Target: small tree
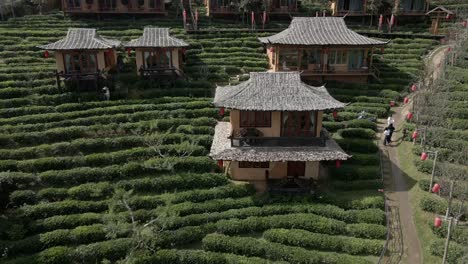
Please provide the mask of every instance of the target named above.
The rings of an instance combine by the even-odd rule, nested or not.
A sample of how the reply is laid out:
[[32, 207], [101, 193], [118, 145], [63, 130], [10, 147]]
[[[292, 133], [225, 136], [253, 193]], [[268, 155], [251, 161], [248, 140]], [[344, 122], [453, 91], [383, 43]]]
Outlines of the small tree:
[[379, 11], [382, 6], [382, 0], [368, 0], [366, 4], [366, 8], [367, 12], [371, 15], [370, 18], [370, 27], [372, 27], [373, 23], [373, 17], [378, 15], [379, 13]]

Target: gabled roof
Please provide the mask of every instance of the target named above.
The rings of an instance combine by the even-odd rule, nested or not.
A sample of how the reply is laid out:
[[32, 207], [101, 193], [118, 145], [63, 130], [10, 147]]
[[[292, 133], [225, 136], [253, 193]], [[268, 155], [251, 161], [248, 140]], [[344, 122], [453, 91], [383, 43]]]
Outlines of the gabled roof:
[[219, 122], [215, 128], [215, 133], [209, 156], [216, 160], [250, 161], [252, 162], [283, 161], [314, 161], [337, 160], [346, 160], [352, 157], [345, 153], [337, 143], [332, 139], [328, 137], [325, 142], [325, 146], [311, 146], [289, 147], [280, 146], [276, 147], [232, 147], [230, 138], [232, 130], [232, 125], [228, 122]]
[[90, 49], [90, 50], [115, 48], [120, 45], [120, 41], [107, 39], [99, 36], [96, 32], [96, 29], [90, 28], [69, 28], [68, 31], [67, 36], [63, 39], [56, 42], [45, 45], [37, 46], [42, 49], [53, 50], [85, 50]]
[[454, 13], [454, 12], [449, 10], [446, 8], [442, 6], [437, 6], [437, 7], [433, 9], [426, 13], [426, 15], [429, 15], [436, 12], [442, 12], [453, 15]]
[[258, 39], [265, 44], [303, 45], [370, 45], [368, 46], [384, 45], [389, 42], [386, 42], [366, 37], [359, 34], [349, 29], [346, 25], [344, 18], [340, 17], [294, 17], [289, 27], [278, 34], [268, 37], [262, 37]]
[[325, 88], [324, 86], [318, 87], [311, 86], [306, 84], [301, 81], [299, 72], [251, 72], [249, 80], [234, 86], [217, 87], [214, 100], [214, 106], [242, 110], [273, 111], [303, 111], [324, 110], [342, 108], [346, 106], [332, 97]]
[[131, 41], [125, 44], [126, 47], [134, 48], [141, 47], [163, 47], [167, 48], [172, 47], [188, 47], [189, 44], [182, 40], [169, 35], [169, 28], [162, 28], [146, 27], [144, 29], [143, 36], [137, 39]]

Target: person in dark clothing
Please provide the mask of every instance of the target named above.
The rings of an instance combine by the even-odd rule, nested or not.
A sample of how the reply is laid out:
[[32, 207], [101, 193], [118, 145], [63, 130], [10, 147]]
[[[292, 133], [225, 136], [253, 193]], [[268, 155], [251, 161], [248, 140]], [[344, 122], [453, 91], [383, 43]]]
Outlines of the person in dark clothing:
[[394, 128], [393, 123], [391, 123], [387, 128], [389, 131], [388, 143], [389, 142], [393, 141], [391, 140], [393, 133], [395, 129], [395, 126]]
[[390, 129], [389, 131], [388, 127], [386, 127], [383, 133], [384, 137], [383, 145], [385, 146], [390, 143], [389, 139], [390, 140], [389, 136], [390, 138]]

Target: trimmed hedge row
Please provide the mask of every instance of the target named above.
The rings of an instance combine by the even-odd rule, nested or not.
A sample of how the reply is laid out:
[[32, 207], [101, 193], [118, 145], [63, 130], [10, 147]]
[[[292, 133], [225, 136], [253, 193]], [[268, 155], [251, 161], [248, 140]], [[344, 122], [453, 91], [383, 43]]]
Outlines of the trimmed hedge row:
[[335, 139], [338, 144], [346, 151], [350, 151], [364, 153], [374, 153], [378, 151], [378, 147], [373, 141], [361, 139]]
[[[461, 258], [465, 255], [466, 251], [466, 247], [464, 247], [455, 242], [452, 241], [449, 245], [449, 252], [447, 262], [453, 264], [461, 264], [466, 262], [462, 262]], [[432, 241], [430, 245], [430, 251], [433, 255], [441, 257], [443, 256], [445, 245], [445, 239], [437, 239], [439, 240]]]
[[370, 139], [374, 139], [375, 137], [375, 131], [371, 129], [363, 128], [344, 128], [346, 129], [341, 129], [337, 131], [338, 134], [344, 138], [355, 138]]
[[270, 229], [263, 233], [263, 237], [270, 242], [274, 242], [292, 246], [302, 247], [310, 249], [347, 253], [353, 255], [380, 255], [383, 248], [383, 240], [371, 240], [342, 236], [334, 236], [323, 234], [314, 233], [299, 229]]
[[333, 263], [337, 264], [360, 263], [372, 263], [363, 258], [344, 254], [332, 253], [328, 253], [317, 251], [311, 251], [296, 247], [287, 246], [253, 238], [243, 237], [233, 237], [217, 234], [209, 234], [203, 240], [203, 249], [209, 251], [224, 252], [247, 256], [254, 256], [266, 258], [273, 260], [285, 260], [291, 263]]
[[[436, 195], [428, 195], [430, 194], [423, 196], [420, 201], [420, 207], [425, 211], [426, 211], [438, 214], [445, 215], [448, 203], [447, 200]], [[461, 205], [462, 204], [458, 201], [452, 201], [452, 208], [457, 208], [457, 209], [452, 211], [452, 213], [457, 212]], [[462, 212], [468, 212], [468, 205], [463, 203]], [[467, 218], [468, 217], [466, 214], [461, 217], [461, 221]]]
[[226, 253], [212, 252], [200, 250], [188, 250], [184, 249], [180, 250], [168, 249], [162, 249], [164, 250], [159, 250], [151, 256], [138, 257], [134, 260], [133, 264], [152, 264], [156, 263], [161, 264], [232, 264], [278, 264], [283, 262], [270, 261], [256, 257], [248, 257]]
[[330, 176], [334, 178], [334, 179], [351, 181], [349, 180], [362, 180], [377, 179], [381, 177], [380, 172], [380, 168], [377, 166], [347, 165], [343, 165], [339, 168], [334, 167], [330, 167], [329, 170]]

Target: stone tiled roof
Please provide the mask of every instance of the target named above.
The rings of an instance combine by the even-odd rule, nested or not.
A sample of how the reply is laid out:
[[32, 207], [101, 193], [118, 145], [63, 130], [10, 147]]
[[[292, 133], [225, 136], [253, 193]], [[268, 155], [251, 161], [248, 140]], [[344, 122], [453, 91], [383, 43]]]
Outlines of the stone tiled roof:
[[166, 48], [173, 47], [188, 47], [189, 44], [182, 40], [169, 35], [169, 28], [160, 28], [146, 27], [144, 29], [143, 36], [137, 39], [132, 40], [124, 45], [124, 46], [132, 48], [143, 47], [162, 47]]
[[250, 79], [244, 82], [234, 86], [217, 87], [214, 102], [214, 106], [243, 110], [272, 111], [301, 111], [328, 110], [342, 108], [346, 105], [338, 101], [329, 94], [325, 87], [316, 87], [305, 84], [301, 81], [299, 72], [254, 72], [250, 74]]
[[252, 161], [253, 162], [280, 161], [314, 161], [337, 160], [346, 160], [352, 157], [345, 153], [335, 141], [329, 138], [326, 141], [326, 145], [323, 147], [316, 146], [310, 147], [305, 146], [301, 147], [232, 147], [229, 137], [231, 134], [231, 124], [227, 122], [219, 122], [215, 128], [215, 133], [209, 156], [216, 160]]
[[371, 46], [388, 44], [388, 42], [381, 41], [363, 36], [349, 29], [346, 25], [344, 18], [340, 17], [295, 17], [287, 29], [275, 35], [268, 37], [262, 37], [258, 39], [265, 44], [271, 43], [272, 44], [297, 45], [315, 45], [319, 46], [326, 45], [354, 45], [359, 46], [367, 45]]
[[90, 49], [90, 50], [114, 48], [120, 46], [120, 41], [112, 40], [101, 37], [96, 33], [96, 29], [88, 28], [70, 28], [65, 38], [56, 42], [45, 45], [37, 46], [42, 49], [51, 50], [85, 50]]

